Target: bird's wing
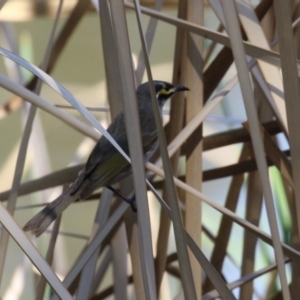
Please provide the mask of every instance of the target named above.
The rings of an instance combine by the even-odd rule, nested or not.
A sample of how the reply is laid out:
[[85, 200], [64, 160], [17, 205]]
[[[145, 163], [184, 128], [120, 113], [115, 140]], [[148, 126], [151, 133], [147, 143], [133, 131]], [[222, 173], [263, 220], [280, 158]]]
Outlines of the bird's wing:
[[95, 166], [94, 168], [85, 179], [80, 188], [80, 198], [83, 199], [87, 198], [94, 190], [100, 187], [110, 185], [116, 183], [125, 177], [130, 173], [130, 165], [126, 159], [122, 155], [117, 152], [110, 155], [105, 160], [105, 155], [99, 164], [99, 166]]
[[[85, 179], [90, 176], [94, 172], [96, 168], [104, 168], [104, 164], [108, 162], [112, 161], [113, 157], [120, 155], [113, 145], [103, 136], [102, 136], [96, 144], [91, 153], [88, 159], [84, 168], [80, 173], [78, 177], [72, 186], [71, 194], [76, 193], [83, 184]], [[117, 142], [123, 149], [128, 154], [128, 144], [126, 135], [126, 131], [124, 123], [124, 116], [121, 112], [110, 125], [107, 130], [110, 134]], [[104, 181], [99, 177], [99, 181], [103, 182]]]
[[[84, 173], [80, 175], [81, 179], [73, 185], [78, 186], [77, 191], [80, 187], [80, 198], [83, 199], [87, 198], [94, 190], [100, 187], [114, 184], [118, 182], [129, 174], [131, 169], [130, 165], [126, 159], [111, 145], [106, 151], [101, 151], [101, 160], [93, 159], [89, 159], [87, 166], [90, 168], [85, 168]], [[156, 148], [156, 134], [143, 136], [143, 149], [145, 156], [145, 160], [148, 160]], [[122, 145], [123, 150], [128, 153], [128, 143], [126, 138]]]
[[[86, 174], [91, 173], [95, 167], [105, 160], [112, 154], [119, 153], [111, 143], [103, 136], [102, 136], [97, 143], [91, 153], [86, 164], [85, 169]], [[112, 137], [127, 154], [128, 152], [128, 145], [125, 125], [124, 120], [124, 114], [121, 112], [114, 120], [107, 129], [107, 131]]]
[[[102, 186], [114, 184], [125, 177], [128, 173], [129, 164], [108, 140], [103, 135], [95, 146], [90, 155], [83, 171], [79, 175], [72, 187], [71, 194], [75, 193], [80, 189], [81, 191], [80, 198], [84, 199], [93, 192], [93, 190]], [[110, 125], [107, 130], [116, 141], [126, 154], [129, 154], [129, 149], [124, 118], [124, 114], [120, 113]], [[143, 131], [143, 151], [146, 156], [148, 151], [153, 150], [153, 145], [157, 138], [156, 130], [152, 130], [148, 132]]]

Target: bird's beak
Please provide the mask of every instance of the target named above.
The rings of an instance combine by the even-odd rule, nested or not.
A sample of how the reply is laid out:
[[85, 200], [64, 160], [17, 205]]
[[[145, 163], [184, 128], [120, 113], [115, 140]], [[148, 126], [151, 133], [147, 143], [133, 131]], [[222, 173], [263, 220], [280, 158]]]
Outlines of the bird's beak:
[[176, 86], [174, 89], [174, 93], [184, 91], [189, 91], [189, 88], [188, 88], [184, 86], [178, 85], [180, 86]]

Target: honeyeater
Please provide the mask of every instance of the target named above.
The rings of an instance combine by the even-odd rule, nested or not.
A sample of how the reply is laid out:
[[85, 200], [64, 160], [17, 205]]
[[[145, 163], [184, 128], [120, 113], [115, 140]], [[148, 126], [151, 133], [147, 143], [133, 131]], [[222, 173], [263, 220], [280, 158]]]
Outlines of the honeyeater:
[[[23, 226], [25, 231], [31, 230], [37, 236], [41, 235], [46, 229], [71, 203], [77, 199], [85, 199], [93, 193], [97, 189], [101, 187], [107, 187], [114, 190], [111, 186], [132, 173], [130, 164], [103, 135], [98, 141], [92, 151], [82, 171], [80, 171], [76, 180], [65, 192], [44, 208]], [[150, 82], [145, 82], [136, 89], [142, 138], [142, 142], [144, 157], [147, 162], [158, 146], [157, 131], [152, 106], [150, 90]], [[124, 112], [120, 112], [110, 125], [107, 130], [128, 156], [129, 154], [129, 147], [127, 139]], [[189, 89], [181, 85], [175, 86], [169, 83], [162, 81], [153, 81], [160, 110], [161, 112], [165, 102], [177, 92], [186, 91]]]

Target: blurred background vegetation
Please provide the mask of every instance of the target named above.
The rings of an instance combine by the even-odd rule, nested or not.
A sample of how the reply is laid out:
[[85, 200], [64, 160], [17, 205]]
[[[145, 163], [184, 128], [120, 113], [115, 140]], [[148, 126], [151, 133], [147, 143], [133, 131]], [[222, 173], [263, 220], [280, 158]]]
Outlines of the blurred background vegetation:
[[[299, 1], [245, 0], [152, 0], [138, 1], [104, 0], [94, 1], [80, 0], [50, 1], [28, 0], [0, 1], [0, 47], [14, 53], [42, 69], [63, 86], [98, 119], [105, 129], [110, 122], [111, 90], [117, 86], [125, 87], [127, 78], [109, 77], [113, 70], [120, 74], [122, 59], [131, 60], [135, 72], [124, 71], [137, 85], [148, 80], [145, 68], [145, 56], [149, 59], [153, 79], [186, 85], [192, 90], [183, 97], [175, 97], [165, 108], [163, 119], [168, 145], [179, 135], [173, 146], [177, 151], [171, 158], [173, 174], [195, 190], [187, 193], [187, 187], [176, 187], [181, 217], [178, 221], [171, 211], [171, 223], [152, 192], [148, 192], [149, 219], [143, 217], [150, 225], [152, 247], [150, 255], [143, 250], [140, 234], [147, 236], [148, 232], [141, 232], [140, 219], [128, 209], [116, 218], [114, 214], [121, 205], [120, 200], [99, 191], [89, 200], [72, 204], [63, 214], [58, 230], [51, 228], [38, 239], [26, 233], [67, 289], [61, 298], [70, 299], [67, 290], [77, 299], [192, 299], [190, 295], [198, 299], [298, 299], [299, 275], [299, 194], [297, 182], [299, 171], [299, 92], [297, 71], [299, 51]], [[24, 63], [17, 64], [0, 52], [4, 58], [0, 60], [0, 73], [11, 79], [16, 92], [6, 86], [0, 76], [0, 199], [2, 203], [0, 221], [14, 238], [6, 238], [2, 227], [0, 242], [0, 299], [55, 299], [53, 293], [59, 288], [51, 283], [46, 285], [40, 274], [48, 271], [41, 266], [34, 267], [26, 255], [38, 256], [33, 250], [26, 250], [23, 233], [19, 230], [41, 207], [61, 193], [63, 184], [71, 183], [76, 173], [61, 173], [69, 167], [85, 162], [95, 142], [95, 136], [82, 133], [39, 107], [35, 115], [30, 115], [30, 96], [24, 101], [21, 96], [21, 85], [38, 94], [49, 103], [91, 127], [90, 121], [66, 99], [48, 85], [50, 80], [44, 77], [40, 92], [32, 82], [33, 76]], [[79, 262], [94, 240], [98, 225], [105, 234], [97, 248], [92, 265], [85, 261], [79, 268]], [[166, 182], [159, 176], [154, 176], [154, 186], [169, 204]], [[127, 30], [132, 56], [124, 58], [127, 40], [118, 40], [118, 31]], [[195, 242], [194, 256], [190, 251], [191, 242], [179, 235], [177, 227], [182, 225]], [[142, 21], [149, 56], [143, 54], [138, 24]], [[156, 270], [146, 276], [141, 264]], [[8, 221], [7, 210], [16, 222], [10, 226]], [[120, 185], [124, 192], [132, 183], [128, 181]], [[188, 274], [182, 271], [187, 269], [194, 280], [187, 285]], [[30, 119], [34, 120], [32, 129], [24, 129]], [[23, 184], [33, 181], [31, 186], [25, 193]], [[20, 142], [30, 136], [29, 142], [22, 148]], [[111, 28], [113, 35], [112, 41], [105, 35]], [[112, 64], [109, 58], [114, 55], [120, 59]], [[114, 221], [114, 227], [107, 229], [108, 220]], [[181, 259], [188, 249], [189, 260]], [[182, 129], [191, 125], [191, 133]], [[124, 12], [127, 24], [121, 23]], [[43, 177], [57, 171], [53, 177]], [[239, 34], [246, 43], [242, 44]], [[250, 86], [251, 93], [245, 93]]]

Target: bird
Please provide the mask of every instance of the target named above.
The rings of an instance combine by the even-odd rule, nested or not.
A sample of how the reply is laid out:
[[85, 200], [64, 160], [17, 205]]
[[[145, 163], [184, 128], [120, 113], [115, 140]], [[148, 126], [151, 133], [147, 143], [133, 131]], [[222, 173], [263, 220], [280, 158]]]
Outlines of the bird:
[[[132, 200], [128, 200], [114, 189], [112, 186], [131, 174], [131, 165], [105, 137], [101, 136], [91, 152], [83, 169], [79, 172], [76, 181], [58, 197], [53, 201], [43, 208], [40, 212], [27, 222], [23, 228], [24, 231], [31, 231], [35, 236], [40, 236], [55, 219], [73, 202], [78, 199], [83, 200], [90, 196], [95, 190], [101, 187], [107, 187], [127, 202], [132, 204]], [[146, 82], [138, 86], [136, 91], [141, 130], [144, 161], [147, 162], [158, 147], [158, 143], [157, 132], [152, 105], [150, 89], [150, 82]], [[106, 130], [115, 140], [128, 156], [129, 154], [129, 147], [127, 139], [124, 112], [120, 112]], [[186, 87], [181, 85], [176, 86], [164, 81], [153, 80], [153, 82], [160, 111], [162, 114], [162, 109], [167, 100], [176, 93], [190, 90]]]

